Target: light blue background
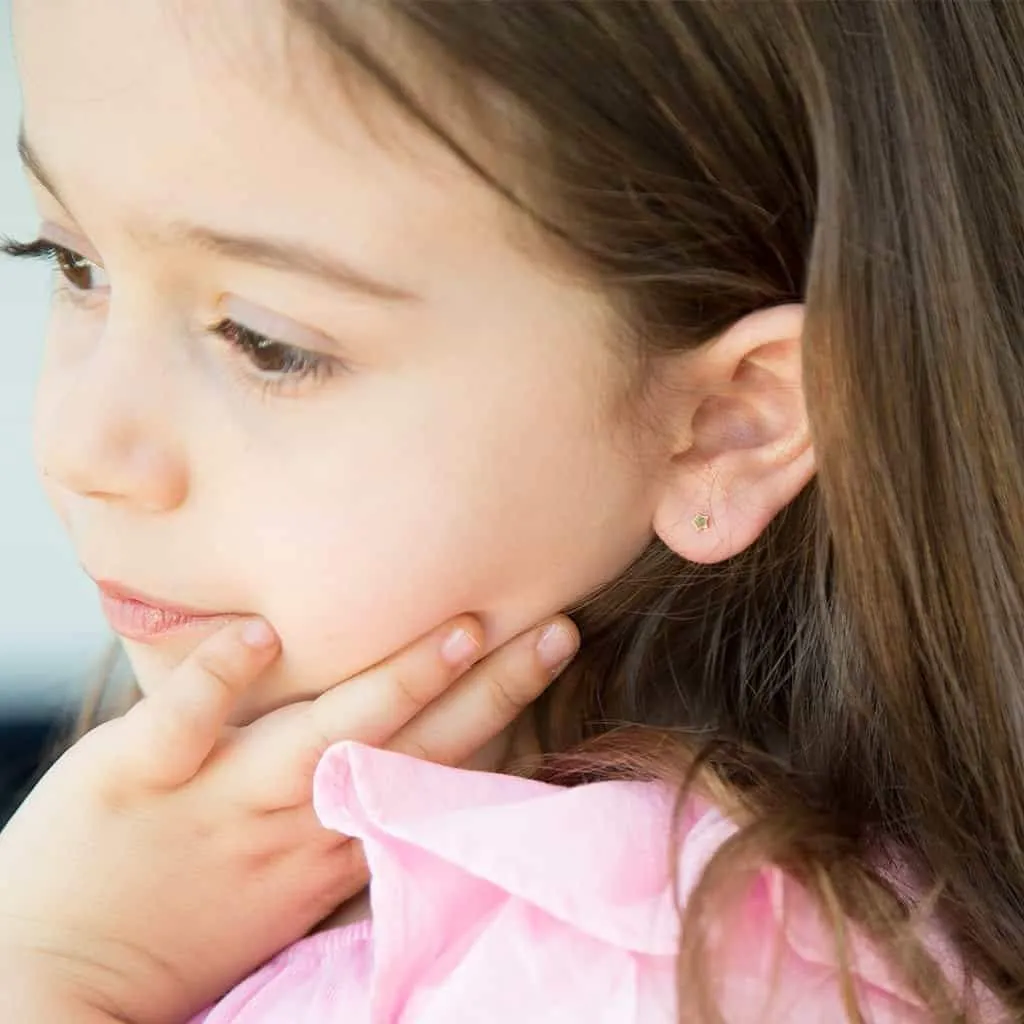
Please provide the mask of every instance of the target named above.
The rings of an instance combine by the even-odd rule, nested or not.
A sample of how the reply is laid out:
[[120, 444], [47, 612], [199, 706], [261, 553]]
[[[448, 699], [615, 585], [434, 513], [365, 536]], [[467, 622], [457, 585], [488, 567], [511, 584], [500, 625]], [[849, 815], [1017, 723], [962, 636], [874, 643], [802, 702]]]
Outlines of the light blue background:
[[[41, 354], [49, 289], [48, 272], [44, 266], [0, 257], [0, 716], [34, 706], [51, 707], [73, 701], [110, 641], [110, 634], [100, 612], [94, 585], [80, 570], [74, 553], [40, 489], [31, 458], [30, 418], [33, 391]], [[0, 233], [23, 240], [34, 238], [37, 223], [30, 195], [23, 178], [15, 150], [20, 105], [10, 38], [9, 0], [0, 0]]]

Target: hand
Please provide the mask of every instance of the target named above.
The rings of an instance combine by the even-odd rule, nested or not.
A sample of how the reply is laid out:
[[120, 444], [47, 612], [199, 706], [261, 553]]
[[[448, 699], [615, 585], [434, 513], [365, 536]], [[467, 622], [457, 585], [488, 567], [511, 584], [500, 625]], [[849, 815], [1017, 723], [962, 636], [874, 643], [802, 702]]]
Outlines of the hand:
[[[123, 716], [91, 731], [52, 767], [0, 835], [0, 965], [68, 993], [76, 1005], [136, 1024], [181, 1024], [364, 887], [368, 877], [360, 844], [321, 827], [311, 804], [313, 771], [332, 743], [348, 738], [458, 766], [500, 732], [546, 687], [554, 671], [537, 648], [544, 626], [510, 642], [471, 669], [480, 648], [480, 625], [463, 616], [365, 672], [310, 701], [281, 708], [239, 729], [224, 725], [237, 697], [279, 654], [279, 642], [262, 621], [233, 622], [205, 641], [162, 687]], [[579, 635], [570, 621], [558, 618], [569, 647], [552, 660], [560, 662], [575, 651]], [[445, 644], [455, 628], [471, 639], [461, 652]]]

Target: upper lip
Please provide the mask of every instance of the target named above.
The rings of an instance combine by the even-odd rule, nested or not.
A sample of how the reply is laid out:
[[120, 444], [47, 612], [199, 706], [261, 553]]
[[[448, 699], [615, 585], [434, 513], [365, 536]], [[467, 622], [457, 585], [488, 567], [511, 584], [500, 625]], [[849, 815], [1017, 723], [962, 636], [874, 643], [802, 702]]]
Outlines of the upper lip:
[[113, 599], [134, 601], [170, 613], [190, 617], [213, 617], [230, 613], [219, 612], [183, 605], [169, 603], [163, 600], [133, 589], [115, 581], [94, 578], [94, 582], [105, 595]]

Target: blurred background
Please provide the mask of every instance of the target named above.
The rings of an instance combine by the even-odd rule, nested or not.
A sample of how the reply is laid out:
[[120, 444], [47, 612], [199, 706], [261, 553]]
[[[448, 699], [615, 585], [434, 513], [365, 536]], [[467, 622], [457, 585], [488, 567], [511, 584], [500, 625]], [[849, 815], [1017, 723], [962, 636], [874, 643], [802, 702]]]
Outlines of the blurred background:
[[[0, 586], [0, 826], [33, 772], [40, 752], [71, 714], [111, 637], [99, 609], [94, 586], [79, 568], [71, 547], [44, 498], [32, 465], [30, 425], [32, 397], [40, 360], [49, 293], [49, 270], [43, 265], [0, 258]], [[24, 240], [34, 239], [38, 225], [29, 192], [21, 172], [15, 146], [20, 114], [20, 101], [11, 46], [9, 0], [0, 0], [0, 234]]]

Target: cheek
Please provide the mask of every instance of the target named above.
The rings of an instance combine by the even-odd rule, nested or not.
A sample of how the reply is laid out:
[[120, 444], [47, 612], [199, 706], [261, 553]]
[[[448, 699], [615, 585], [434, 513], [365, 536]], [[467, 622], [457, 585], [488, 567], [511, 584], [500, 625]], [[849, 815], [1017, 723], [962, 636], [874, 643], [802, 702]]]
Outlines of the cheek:
[[[306, 489], [301, 507], [287, 507], [285, 500], [265, 507], [252, 548], [261, 552], [251, 587], [265, 598], [262, 610], [282, 636], [285, 654], [279, 676], [301, 681], [304, 692], [317, 692], [377, 661], [461, 611], [482, 611], [497, 582], [475, 544], [466, 542], [474, 510], [471, 501], [460, 502], [458, 493], [431, 493], [422, 467], [409, 467], [400, 486], [381, 478], [373, 490], [356, 487], [352, 493], [331, 492], [312, 502]], [[282, 536], [275, 523], [288, 524], [288, 536]]]
[[291, 690], [299, 679], [306, 694], [318, 692], [377, 661], [458, 613], [473, 612], [482, 616], [490, 648], [566, 606], [623, 570], [648, 541], [650, 517], [640, 482], [624, 457], [584, 441], [593, 435], [575, 423], [511, 426], [508, 417], [475, 432], [443, 431], [436, 420], [426, 443], [400, 444], [391, 437], [423, 437], [415, 431], [390, 434], [361, 449], [357, 459], [338, 457], [336, 478], [293, 478], [256, 499], [261, 515], [250, 549], [259, 552], [252, 588], [267, 601], [262, 609], [283, 637], [285, 655], [270, 686]]

